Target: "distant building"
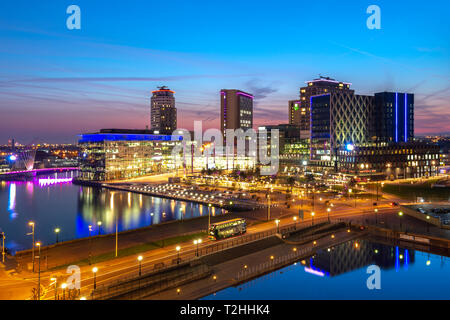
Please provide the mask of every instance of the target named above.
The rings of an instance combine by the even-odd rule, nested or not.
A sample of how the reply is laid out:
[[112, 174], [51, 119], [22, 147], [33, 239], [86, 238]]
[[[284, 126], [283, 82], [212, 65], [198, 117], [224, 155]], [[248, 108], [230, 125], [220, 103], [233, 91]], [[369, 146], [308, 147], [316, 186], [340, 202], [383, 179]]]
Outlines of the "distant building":
[[254, 96], [241, 90], [229, 89], [222, 89], [220, 93], [221, 101], [221, 130], [224, 135], [224, 139], [226, 136], [226, 129], [242, 129], [245, 131], [253, 127], [253, 102]]
[[164, 86], [159, 88], [159, 90], [153, 91], [151, 99], [151, 129], [163, 133], [171, 133], [177, 129], [177, 110], [175, 106], [175, 99], [174, 94], [175, 92]]
[[[289, 103], [289, 124], [292, 125], [300, 126], [301, 120], [301, 116], [300, 118], [302, 111], [301, 104], [301, 100], [290, 100]], [[306, 114], [306, 110], [304, 109], [303, 111], [305, 114], [303, 115], [307, 115]]]

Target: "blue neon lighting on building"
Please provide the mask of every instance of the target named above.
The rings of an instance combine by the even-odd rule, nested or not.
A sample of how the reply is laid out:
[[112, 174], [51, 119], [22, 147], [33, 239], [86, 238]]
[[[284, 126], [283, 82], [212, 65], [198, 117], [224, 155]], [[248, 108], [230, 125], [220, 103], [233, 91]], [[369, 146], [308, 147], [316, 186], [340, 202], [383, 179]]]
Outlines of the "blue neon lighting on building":
[[176, 135], [165, 135], [143, 134], [82, 134], [79, 143], [93, 142], [114, 141], [182, 141], [184, 136]]
[[397, 246], [396, 245], [395, 261], [395, 269], [397, 273], [399, 270], [399, 247]]
[[408, 249], [405, 249], [404, 256], [405, 254], [405, 258], [404, 267], [406, 269], [408, 269], [409, 261], [409, 253]]
[[395, 141], [398, 142], [398, 93], [396, 93], [395, 110]]
[[408, 114], [407, 109], [407, 93], [405, 93], [405, 115], [404, 113], [405, 121], [405, 126], [404, 133], [405, 131], [404, 141], [407, 142], [407, 118]]

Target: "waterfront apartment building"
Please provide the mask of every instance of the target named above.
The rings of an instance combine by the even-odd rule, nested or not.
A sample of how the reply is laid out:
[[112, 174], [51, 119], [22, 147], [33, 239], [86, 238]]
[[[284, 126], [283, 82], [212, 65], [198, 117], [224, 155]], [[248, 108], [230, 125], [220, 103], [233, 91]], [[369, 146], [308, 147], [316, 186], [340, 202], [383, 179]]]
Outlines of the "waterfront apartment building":
[[221, 130], [224, 135], [224, 140], [226, 135], [226, 129], [242, 129], [245, 131], [253, 127], [253, 104], [254, 96], [241, 90], [231, 89], [222, 89], [220, 93], [221, 105]]
[[96, 133], [86, 134], [82, 134], [78, 143], [80, 148], [80, 172], [79, 179], [86, 181], [96, 181], [119, 180], [174, 171], [177, 165], [176, 162], [180, 159], [174, 159], [172, 151], [175, 146], [182, 143], [182, 136], [172, 135], [160, 134], [153, 130], [104, 129]]
[[311, 105], [310, 97], [335, 92], [339, 92], [343, 91], [345, 92], [354, 93], [354, 91], [350, 89], [351, 83], [342, 82], [334, 80], [329, 77], [323, 77], [321, 76], [317, 79], [312, 80], [306, 82], [308, 86], [300, 88], [300, 118], [299, 124], [301, 128], [303, 135], [310, 135], [310, 109]]
[[151, 129], [163, 133], [171, 133], [177, 129], [177, 110], [175, 106], [175, 101], [174, 92], [165, 86], [157, 88], [158, 90], [152, 92], [151, 103]]

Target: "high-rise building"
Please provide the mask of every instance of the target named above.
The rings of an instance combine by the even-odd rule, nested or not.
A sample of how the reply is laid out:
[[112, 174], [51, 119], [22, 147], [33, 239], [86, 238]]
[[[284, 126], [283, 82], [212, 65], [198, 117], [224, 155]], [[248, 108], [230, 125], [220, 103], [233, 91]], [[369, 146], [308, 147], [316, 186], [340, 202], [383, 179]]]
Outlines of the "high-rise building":
[[406, 142], [414, 140], [414, 94], [391, 92], [382, 92], [380, 93], [375, 93], [374, 110], [373, 135], [376, 142]]
[[301, 100], [290, 100], [289, 103], [289, 124], [291, 125], [300, 126], [301, 117], [301, 113], [304, 112], [306, 116], [306, 110], [304, 107], [302, 112], [301, 104]]
[[167, 133], [171, 133], [177, 129], [177, 110], [175, 106], [175, 99], [174, 94], [175, 92], [169, 89], [165, 86], [157, 88], [160, 89], [152, 92], [151, 103], [151, 129], [154, 130]]
[[338, 147], [348, 144], [357, 145], [363, 145], [370, 142], [370, 118], [373, 108], [374, 96], [355, 95], [353, 90], [334, 91], [322, 95], [310, 97], [311, 129], [311, 160], [322, 161], [329, 164]]
[[300, 125], [302, 132], [310, 132], [310, 98], [313, 96], [335, 92], [340, 92], [342, 91], [354, 93], [354, 91], [350, 89], [351, 83], [341, 82], [337, 81], [328, 77], [323, 77], [321, 76], [317, 79], [312, 80], [306, 82], [308, 86], [300, 88], [301, 113], [300, 114]]
[[225, 138], [226, 134], [225, 129], [242, 129], [245, 131], [253, 127], [253, 102], [254, 96], [248, 93], [239, 90], [231, 89], [223, 89], [220, 94], [221, 98], [221, 129]]

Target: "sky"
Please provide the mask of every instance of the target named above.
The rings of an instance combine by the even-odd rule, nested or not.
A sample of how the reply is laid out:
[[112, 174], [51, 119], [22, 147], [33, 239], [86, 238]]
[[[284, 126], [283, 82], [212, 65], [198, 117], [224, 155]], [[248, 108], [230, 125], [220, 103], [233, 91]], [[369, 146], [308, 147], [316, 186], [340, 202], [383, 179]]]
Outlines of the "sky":
[[[155, 87], [165, 85], [175, 91], [179, 128], [192, 129], [194, 121], [203, 121], [203, 128], [220, 127], [220, 89], [240, 89], [255, 95], [254, 112], [254, 125], [288, 123], [288, 100], [298, 99], [300, 86], [320, 75], [351, 83], [357, 94], [373, 94], [382, 90], [415, 93], [415, 135], [450, 133], [450, 4], [449, 0], [419, 1], [411, 0], [283, 1], [220, 1], [86, 0], [16, 0], [0, 2], [0, 145], [12, 138], [23, 144], [42, 142], [65, 143], [76, 142], [80, 133], [95, 132], [102, 128], [143, 128], [150, 123], [150, 96]], [[65, 24], [69, 16], [66, 11], [70, 5], [78, 5], [81, 11], [81, 29], [69, 30]], [[381, 29], [368, 29], [366, 22], [371, 15], [366, 12], [369, 5], [378, 5], [381, 13]]]

